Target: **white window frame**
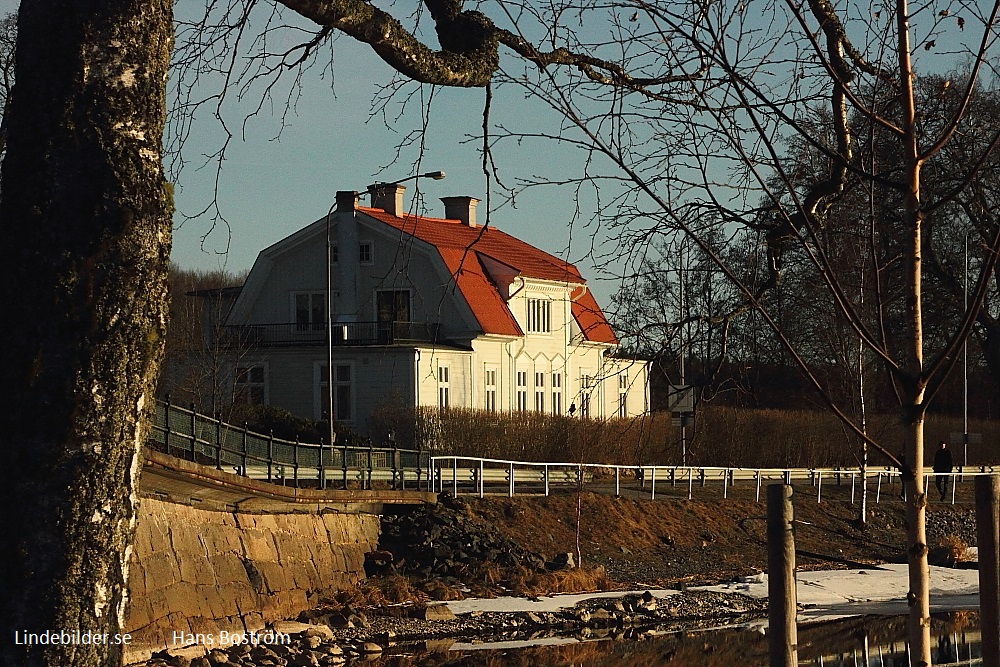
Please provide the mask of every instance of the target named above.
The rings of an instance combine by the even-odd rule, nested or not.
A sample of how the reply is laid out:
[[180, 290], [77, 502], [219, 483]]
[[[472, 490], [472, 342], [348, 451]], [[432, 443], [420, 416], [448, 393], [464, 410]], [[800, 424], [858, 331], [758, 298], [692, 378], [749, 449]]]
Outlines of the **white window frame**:
[[438, 363], [437, 368], [437, 381], [438, 403], [439, 409], [446, 409], [450, 407], [450, 365], [447, 363]]
[[527, 411], [527, 381], [528, 371], [516, 371], [516, 410], [519, 412], [523, 412]]
[[591, 399], [592, 393], [595, 388], [594, 376], [585, 373], [581, 373], [580, 388], [580, 402], [579, 411], [581, 417], [591, 417]]
[[545, 380], [547, 373], [535, 371], [534, 376], [534, 410], [537, 412], [545, 412]]
[[619, 397], [618, 414], [619, 418], [624, 419], [628, 417], [628, 392], [629, 382], [627, 372], [623, 371], [618, 374], [618, 393]]
[[[332, 296], [328, 301], [326, 290], [300, 290], [291, 292], [290, 306], [291, 312], [290, 321], [298, 331], [314, 331], [325, 330], [327, 321], [326, 310], [328, 306], [333, 310]], [[298, 301], [301, 296], [308, 297], [309, 302], [307, 307], [308, 321], [300, 323], [298, 317], [299, 310]], [[318, 298], [322, 306], [322, 313], [319, 321], [314, 321], [315, 305]]]
[[544, 334], [551, 333], [552, 329], [551, 324], [552, 300], [544, 298], [526, 298], [526, 333], [533, 334]]
[[[267, 362], [249, 362], [235, 365], [233, 369], [233, 402], [245, 405], [269, 405], [269, 370]], [[250, 400], [245, 400], [246, 396], [243, 392], [248, 390], [252, 391], [260, 388], [260, 401]], [[261, 376], [259, 380], [253, 380], [252, 375], [255, 370], [261, 370]], [[251, 376], [247, 379], [247, 373]], [[246, 371], [241, 374], [241, 370]]]
[[[372, 265], [375, 263], [374, 256], [374, 243], [370, 240], [367, 240], [359, 242], [358, 253], [359, 261], [360, 265]], [[367, 251], [367, 260], [365, 257]]]
[[489, 412], [497, 412], [498, 380], [499, 371], [497, 365], [486, 365], [484, 368], [484, 409]]
[[551, 375], [551, 392], [552, 396], [551, 405], [551, 413], [554, 415], [558, 415], [562, 414], [562, 374], [554, 371]]
[[[343, 360], [333, 359], [333, 366], [334, 371], [333, 390], [334, 394], [333, 405], [335, 413], [333, 417], [336, 422], [348, 424], [354, 424], [357, 420], [357, 390], [355, 363], [350, 360]], [[324, 400], [323, 389], [327, 387], [329, 382], [323, 380], [323, 370], [327, 368], [326, 360], [315, 362], [314, 367], [315, 385], [316, 389], [315, 398], [316, 404], [315, 415], [317, 420], [323, 420], [329, 406], [329, 400]], [[346, 388], [348, 395], [348, 408], [350, 415], [346, 418], [339, 414], [340, 398], [340, 388]], [[338, 369], [348, 367], [349, 379], [345, 380], [337, 379]]]

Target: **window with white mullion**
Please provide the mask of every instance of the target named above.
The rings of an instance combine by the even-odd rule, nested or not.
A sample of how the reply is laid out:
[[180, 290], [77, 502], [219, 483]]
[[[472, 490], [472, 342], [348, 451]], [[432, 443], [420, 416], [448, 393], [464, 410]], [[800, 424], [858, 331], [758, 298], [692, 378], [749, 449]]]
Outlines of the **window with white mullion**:
[[546, 373], [542, 372], [534, 372], [534, 409], [538, 412], [544, 412], [545, 408], [545, 381]]
[[551, 301], [547, 299], [527, 299], [527, 306], [526, 329], [528, 333], [547, 333], [551, 331]]

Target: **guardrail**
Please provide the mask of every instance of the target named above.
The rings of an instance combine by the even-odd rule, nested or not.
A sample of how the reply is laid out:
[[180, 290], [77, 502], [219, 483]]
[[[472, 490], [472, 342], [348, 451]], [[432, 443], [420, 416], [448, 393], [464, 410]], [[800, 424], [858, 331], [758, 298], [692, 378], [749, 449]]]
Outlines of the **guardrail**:
[[[664, 486], [687, 485], [687, 499], [693, 498], [695, 488], [722, 486], [722, 494], [725, 499], [737, 485], [753, 484], [755, 501], [760, 501], [761, 489], [766, 482], [806, 482], [815, 489], [817, 502], [822, 502], [824, 485], [842, 487], [850, 483], [850, 502], [855, 503], [861, 490], [861, 471], [857, 469], [833, 468], [820, 469], [711, 467], [707, 466], [623, 466], [581, 463], [547, 463], [471, 457], [437, 456], [430, 459], [428, 472], [432, 491], [483, 495], [501, 493], [513, 498], [517, 493], [549, 495], [553, 488], [597, 486], [609, 491], [612, 483], [616, 497], [630, 489], [655, 499]], [[898, 485], [895, 496], [901, 495], [900, 472], [893, 467], [868, 467], [864, 482], [873, 493], [876, 505], [881, 501], [883, 486], [890, 487]], [[970, 477], [998, 472], [993, 465], [947, 473], [951, 504], [955, 502], [958, 485]], [[923, 472], [925, 489], [938, 474], [926, 467]]]
[[149, 446], [169, 454], [252, 478], [282, 485], [309, 486], [325, 489], [335, 480], [339, 480], [344, 490], [353, 486], [371, 490], [373, 482], [386, 482], [393, 489], [405, 490], [409, 484], [418, 490], [428, 486], [426, 471], [430, 469], [428, 452], [390, 447], [315, 444], [284, 440], [231, 425], [212, 417], [158, 400], [149, 438]]

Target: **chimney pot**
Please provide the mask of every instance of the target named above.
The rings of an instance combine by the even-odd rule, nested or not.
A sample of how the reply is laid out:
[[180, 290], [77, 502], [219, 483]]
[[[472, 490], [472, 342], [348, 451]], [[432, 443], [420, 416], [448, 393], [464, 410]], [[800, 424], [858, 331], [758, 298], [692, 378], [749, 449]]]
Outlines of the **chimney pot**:
[[476, 227], [476, 207], [480, 200], [469, 196], [454, 196], [441, 198], [445, 206], [445, 217], [448, 219], [456, 219], [470, 227]]
[[405, 186], [395, 183], [376, 183], [368, 187], [368, 191], [371, 195], [371, 206], [374, 208], [379, 208], [392, 215], [401, 217], [404, 213], [403, 204], [403, 194], [405, 190]]
[[336, 212], [346, 212], [355, 211], [358, 199], [358, 193], [355, 191], [338, 191], [336, 194]]

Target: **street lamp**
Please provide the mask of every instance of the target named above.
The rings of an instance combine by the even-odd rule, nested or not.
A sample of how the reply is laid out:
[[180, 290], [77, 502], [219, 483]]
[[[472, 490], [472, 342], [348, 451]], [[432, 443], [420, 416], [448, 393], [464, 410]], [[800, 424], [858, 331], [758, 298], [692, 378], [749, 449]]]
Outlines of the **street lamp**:
[[[964, 467], [968, 467], [968, 446], [969, 440], [968, 417], [968, 359], [967, 355], [968, 335], [963, 342], [963, 423]], [[969, 268], [968, 246], [969, 236], [971, 229], [967, 229], [964, 238], [964, 268], [963, 297], [964, 311], [968, 312], [968, 290]]]
[[[336, 201], [327, 213], [326, 220], [326, 310], [327, 378], [328, 399], [326, 405], [328, 426], [329, 444], [332, 448], [336, 438], [334, 427], [334, 388], [332, 314], [332, 216], [337, 207]], [[428, 178], [434, 180], [443, 180], [446, 176], [445, 171], [432, 171], [389, 182], [378, 182], [374, 187], [394, 185], [421, 178]], [[321, 468], [319, 484], [321, 488], [325, 488], [325, 470]]]

